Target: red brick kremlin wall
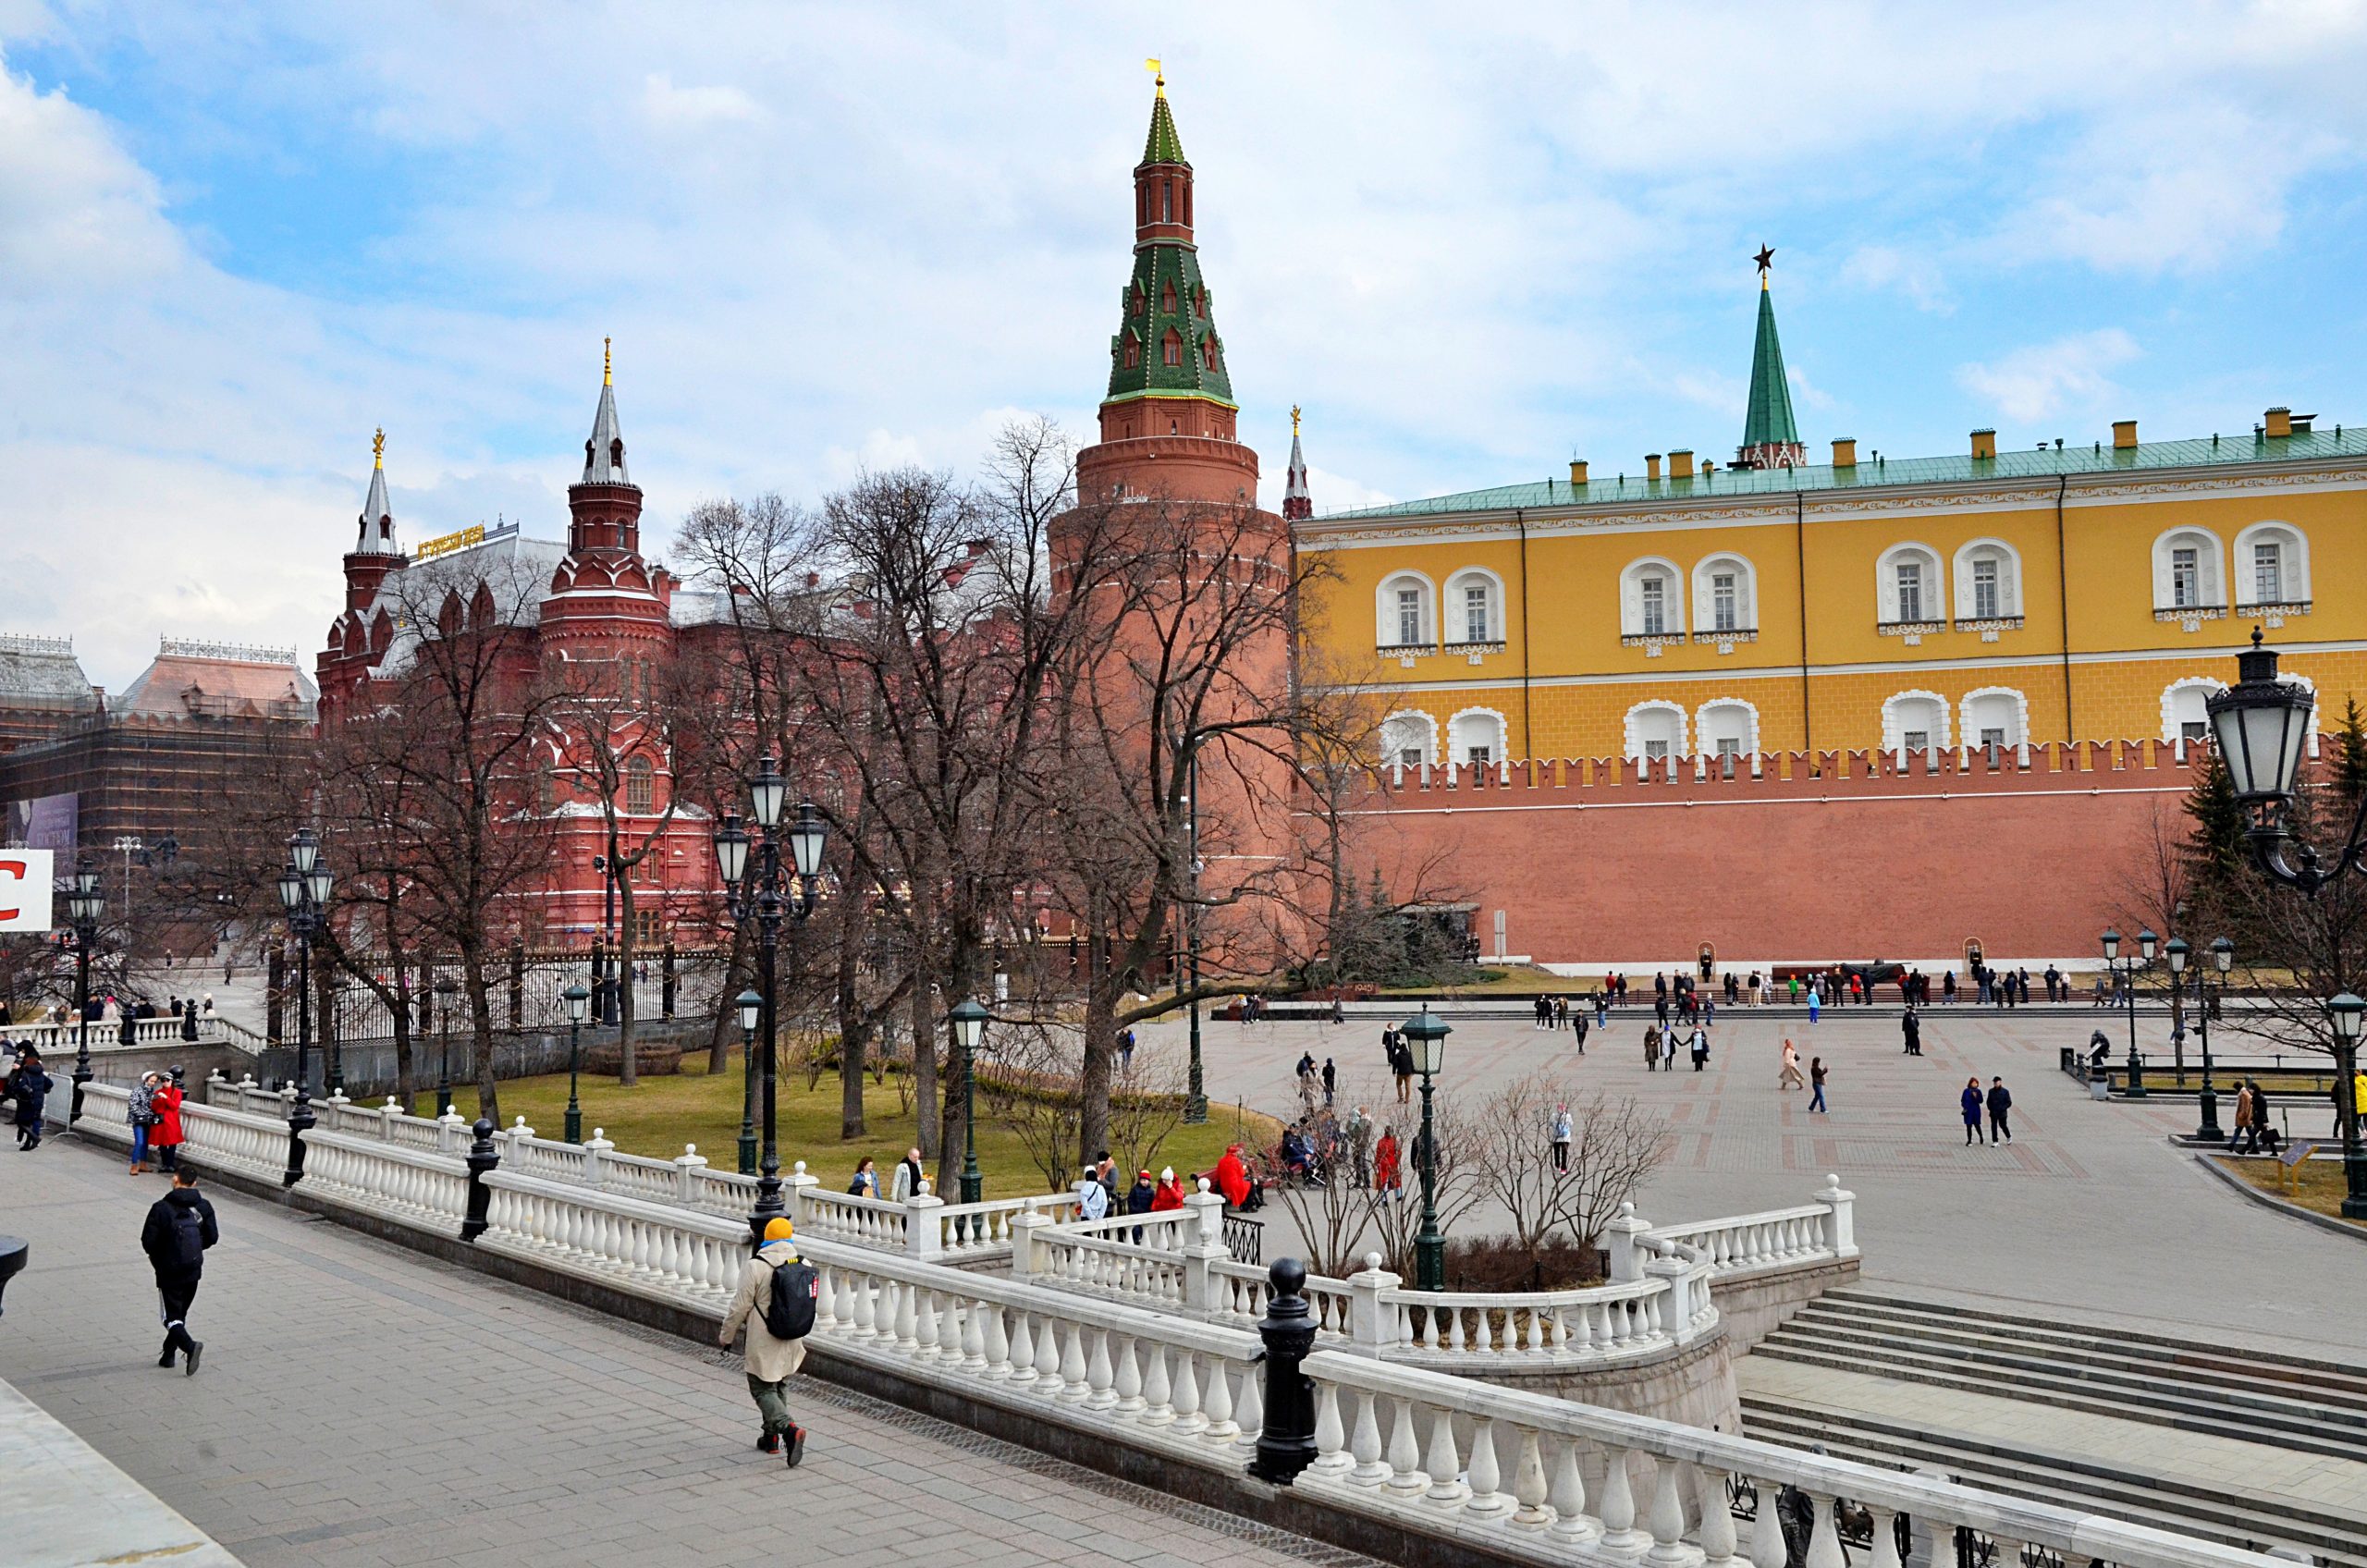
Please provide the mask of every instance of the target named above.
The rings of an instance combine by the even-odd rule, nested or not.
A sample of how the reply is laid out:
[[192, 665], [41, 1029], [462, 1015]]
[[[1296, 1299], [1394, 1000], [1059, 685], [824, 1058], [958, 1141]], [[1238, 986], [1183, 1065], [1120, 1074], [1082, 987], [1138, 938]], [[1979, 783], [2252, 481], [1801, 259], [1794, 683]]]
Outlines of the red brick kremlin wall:
[[1689, 758], [1648, 765], [1604, 759], [1391, 771], [1357, 797], [1348, 839], [1352, 865], [1378, 864], [1392, 894], [1471, 903], [1484, 958], [1496, 956], [1495, 913], [1504, 912], [1504, 952], [1547, 963], [1650, 971], [1693, 962], [1702, 943], [1713, 945], [1721, 970], [1881, 959], [1962, 970], [1966, 943], [1980, 941], [1988, 961], [2093, 966], [2101, 930], [2129, 916], [2132, 886], [2151, 859], [2154, 814], [2184, 834], [2183, 802], [2204, 758], [2201, 747], [2146, 741], [2001, 750], [1911, 753], [1903, 770], [1893, 753], [1777, 753], [1735, 760], [1735, 777]]

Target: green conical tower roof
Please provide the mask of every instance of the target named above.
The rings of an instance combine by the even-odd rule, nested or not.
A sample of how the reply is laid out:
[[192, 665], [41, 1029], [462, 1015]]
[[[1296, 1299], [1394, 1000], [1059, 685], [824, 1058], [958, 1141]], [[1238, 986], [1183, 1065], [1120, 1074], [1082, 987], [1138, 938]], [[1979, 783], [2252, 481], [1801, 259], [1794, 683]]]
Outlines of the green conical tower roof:
[[1740, 466], [1758, 468], [1790, 466], [1805, 462], [1805, 450], [1796, 423], [1784, 359], [1766, 279], [1766, 267], [1772, 251], [1762, 249], [1760, 258], [1761, 289], [1750, 374], [1746, 425], [1736, 460]]
[[1212, 320], [1213, 298], [1200, 272], [1192, 229], [1192, 171], [1184, 155], [1161, 76], [1151, 118], [1143, 164], [1136, 168], [1136, 243], [1132, 277], [1122, 292], [1121, 330], [1110, 341], [1111, 372], [1105, 403], [1141, 398], [1196, 398], [1234, 407], [1223, 346]]
[[1144, 165], [1180, 165], [1188, 166], [1163, 89], [1163, 75], [1159, 83], [1143, 160]]

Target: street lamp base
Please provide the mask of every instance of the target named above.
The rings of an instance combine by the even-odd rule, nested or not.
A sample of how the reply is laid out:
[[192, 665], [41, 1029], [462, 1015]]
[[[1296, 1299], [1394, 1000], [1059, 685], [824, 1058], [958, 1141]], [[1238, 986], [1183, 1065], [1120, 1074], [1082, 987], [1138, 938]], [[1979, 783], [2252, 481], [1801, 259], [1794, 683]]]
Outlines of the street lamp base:
[[963, 1173], [959, 1180], [960, 1202], [965, 1205], [972, 1205], [983, 1202], [983, 1174], [972, 1170]]
[[2214, 1090], [2205, 1087], [2199, 1096], [2200, 1121], [2196, 1135], [2198, 1141], [2225, 1142], [2225, 1136], [2216, 1119], [2217, 1096]]
[[754, 1132], [744, 1132], [738, 1140], [737, 1154], [737, 1172], [744, 1176], [754, 1176], [757, 1170], [757, 1142]]
[[1183, 1121], [1189, 1125], [1203, 1125], [1208, 1121], [1208, 1102], [1205, 1095], [1187, 1096], [1184, 1108]]
[[1417, 1238], [1417, 1284], [1418, 1289], [1432, 1292], [1443, 1292], [1445, 1288], [1444, 1240], [1442, 1236]]
[[2357, 1220], [2367, 1220], [2367, 1197], [2345, 1196], [2340, 1205], [2340, 1212], [2343, 1218]]
[[572, 1145], [582, 1145], [582, 1114], [579, 1107], [571, 1103], [564, 1114], [564, 1140]]

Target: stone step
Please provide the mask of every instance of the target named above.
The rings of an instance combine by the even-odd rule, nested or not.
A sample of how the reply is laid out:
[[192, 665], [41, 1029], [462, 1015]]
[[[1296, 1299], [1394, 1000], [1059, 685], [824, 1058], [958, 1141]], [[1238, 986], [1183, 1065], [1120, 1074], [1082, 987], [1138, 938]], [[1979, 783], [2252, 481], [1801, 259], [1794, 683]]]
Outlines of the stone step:
[[2318, 1402], [2367, 1404], [2367, 1364], [2216, 1344], [2118, 1326], [2104, 1330], [2085, 1324], [1904, 1294], [1860, 1285], [1828, 1292], [1816, 1305], [1889, 1317], [1893, 1319], [1959, 1327], [1968, 1321], [1991, 1326], [1990, 1331], [2016, 1335], [2054, 1347], [2092, 1349], [2130, 1356], [2151, 1356], [2167, 1369], [2190, 1369], [2301, 1386]]
[[1752, 1350], [1752, 1355], [2072, 1410], [2340, 1459], [2367, 1461], [2367, 1442], [2345, 1431], [2300, 1428], [2256, 1415], [2238, 1415], [2203, 1403], [2162, 1397], [2143, 1399], [2085, 1388], [2071, 1380], [2025, 1376], [2003, 1390], [1993, 1380], [1971, 1376], [1949, 1354], [1845, 1347], [1821, 1348], [1811, 1342], [1790, 1342], [1774, 1336]]
[[2177, 1408], [2217, 1407], [2232, 1416], [2245, 1414], [2280, 1430], [2350, 1429], [2367, 1442], [2367, 1400], [2306, 1398], [2283, 1380], [2263, 1381], [2245, 1375], [2171, 1366], [2145, 1356], [2073, 1346], [2054, 1346], [2028, 1335], [1993, 1333], [1981, 1328], [1916, 1323], [1816, 1305], [1793, 1317], [1773, 1337], [1790, 1342], [1943, 1354], [1964, 1366], [2046, 1378], [2057, 1383], [2080, 1383], [2143, 1403], [2164, 1399], [2177, 1401]]
[[2259, 1501], [2143, 1471], [1956, 1432], [1932, 1432], [1848, 1412], [1806, 1408], [1747, 1393], [1741, 1401], [1745, 1435], [1888, 1468], [1940, 1470], [1964, 1482], [2028, 1501], [2042, 1501], [2256, 1550], [2282, 1545], [2348, 1568], [2367, 1568], [2367, 1519], [2335, 1513], [2283, 1499]]

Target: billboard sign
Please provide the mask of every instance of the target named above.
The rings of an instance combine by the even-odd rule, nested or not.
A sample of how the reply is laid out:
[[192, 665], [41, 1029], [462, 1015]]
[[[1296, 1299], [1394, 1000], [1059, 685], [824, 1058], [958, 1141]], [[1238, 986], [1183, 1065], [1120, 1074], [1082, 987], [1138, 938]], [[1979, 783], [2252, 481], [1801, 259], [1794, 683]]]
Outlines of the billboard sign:
[[0, 932], [46, 932], [52, 928], [53, 852], [45, 849], [0, 851]]
[[6, 832], [8, 842], [27, 848], [71, 852], [79, 842], [79, 795], [69, 792], [8, 802]]

